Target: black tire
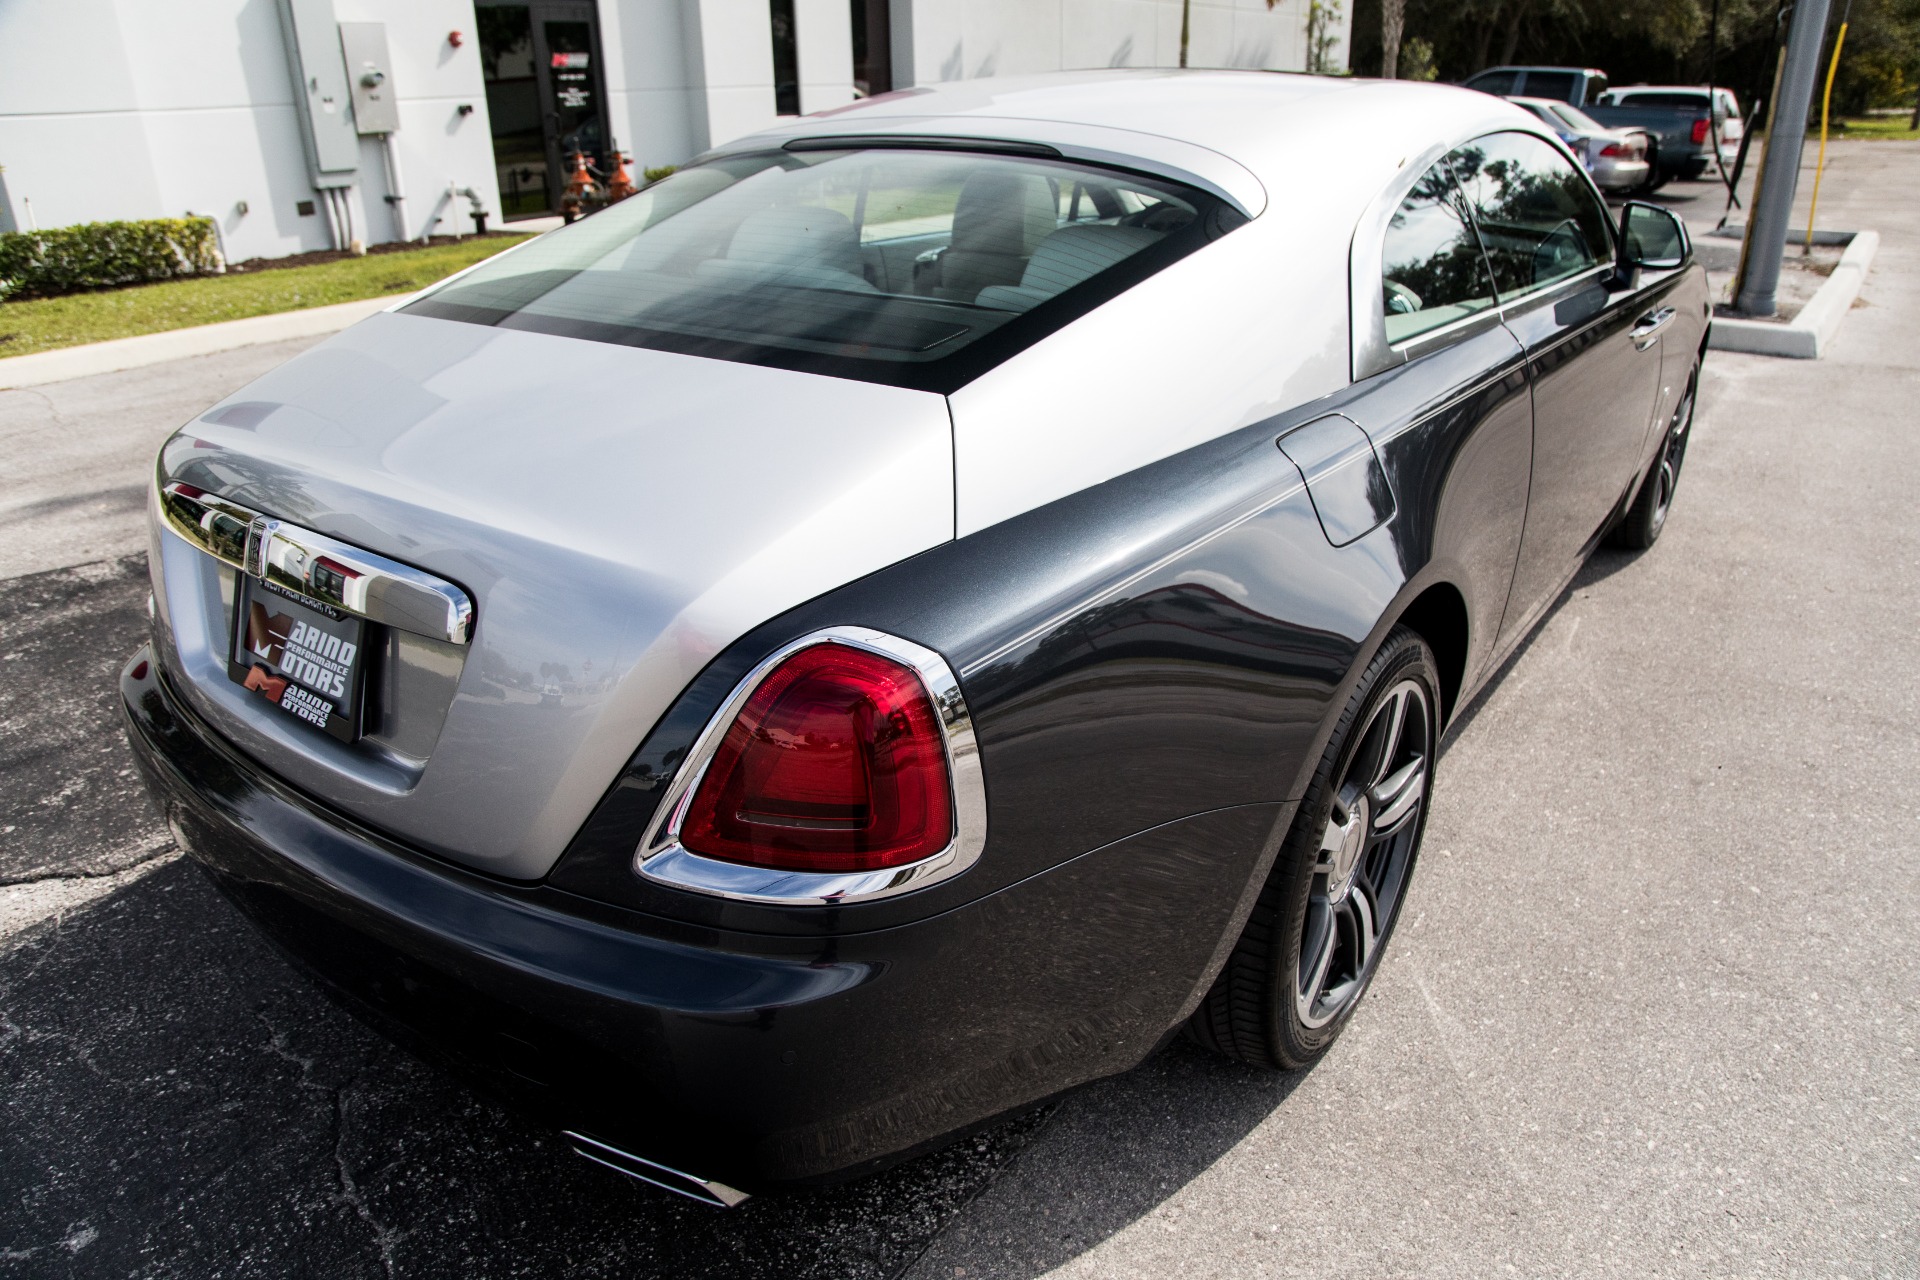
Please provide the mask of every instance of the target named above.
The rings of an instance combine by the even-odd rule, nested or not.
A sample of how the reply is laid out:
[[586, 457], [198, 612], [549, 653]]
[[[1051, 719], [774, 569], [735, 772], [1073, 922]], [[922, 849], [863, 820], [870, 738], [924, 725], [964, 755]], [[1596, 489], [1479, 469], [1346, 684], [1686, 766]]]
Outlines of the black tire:
[[[1437, 667], [1432, 652], [1416, 633], [1397, 626], [1368, 666], [1350, 696], [1236, 948], [1188, 1024], [1189, 1036], [1210, 1049], [1252, 1064], [1283, 1070], [1305, 1068], [1322, 1056], [1344, 1028], [1372, 978], [1399, 914], [1424, 832], [1439, 714]], [[1371, 927], [1371, 941], [1361, 939], [1360, 928]], [[1338, 849], [1325, 848], [1343, 830]]]
[[1685, 455], [1694, 413], [1698, 379], [1697, 364], [1689, 376], [1685, 392], [1670, 421], [1661, 444], [1633, 502], [1608, 535], [1606, 542], [1612, 547], [1633, 551], [1645, 551], [1658, 539], [1668, 517]]

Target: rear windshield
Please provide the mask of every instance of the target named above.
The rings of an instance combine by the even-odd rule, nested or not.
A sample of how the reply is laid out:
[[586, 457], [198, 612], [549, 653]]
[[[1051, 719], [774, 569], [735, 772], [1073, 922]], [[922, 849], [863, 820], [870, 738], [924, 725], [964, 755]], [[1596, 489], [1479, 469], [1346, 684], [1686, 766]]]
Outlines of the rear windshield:
[[1567, 72], [1551, 72], [1531, 71], [1526, 74], [1524, 91], [1529, 96], [1566, 101], [1574, 94], [1575, 76]]
[[1618, 105], [1648, 108], [1678, 108], [1705, 109], [1708, 104], [1707, 93], [1703, 91], [1659, 91], [1649, 92], [1615, 91], [1614, 100]]
[[1583, 112], [1570, 106], [1555, 104], [1552, 109], [1553, 113], [1558, 116], [1559, 120], [1579, 133], [1594, 134], [1605, 132], [1605, 128]]
[[935, 150], [872, 148], [771, 152], [725, 157], [681, 171], [616, 205], [488, 263], [404, 309], [411, 313], [790, 368], [947, 392], [1246, 219], [1209, 194], [1152, 178], [1055, 159]]

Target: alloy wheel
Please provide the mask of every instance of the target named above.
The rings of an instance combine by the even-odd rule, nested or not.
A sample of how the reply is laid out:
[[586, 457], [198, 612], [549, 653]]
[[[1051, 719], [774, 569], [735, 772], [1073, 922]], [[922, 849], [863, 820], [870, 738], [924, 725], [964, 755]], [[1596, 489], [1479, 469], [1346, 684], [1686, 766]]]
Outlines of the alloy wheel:
[[1662, 455], [1653, 481], [1657, 485], [1653, 521], [1655, 529], [1663, 525], [1668, 513], [1677, 484], [1677, 477], [1684, 458], [1689, 430], [1694, 410], [1695, 386], [1690, 382], [1682, 401], [1676, 410], [1662, 449]]
[[1395, 684], [1377, 705], [1343, 776], [1320, 840], [1295, 969], [1294, 996], [1299, 1020], [1308, 1028], [1323, 1027], [1340, 1015], [1364, 990], [1409, 876], [1425, 802], [1434, 736], [1432, 708], [1424, 684], [1406, 678]]

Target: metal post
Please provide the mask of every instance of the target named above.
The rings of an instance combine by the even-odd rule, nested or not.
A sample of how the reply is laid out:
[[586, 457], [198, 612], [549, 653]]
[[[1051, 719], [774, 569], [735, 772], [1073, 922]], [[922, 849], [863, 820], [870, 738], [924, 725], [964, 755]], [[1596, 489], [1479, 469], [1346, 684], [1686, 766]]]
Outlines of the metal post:
[[1798, 176], [1799, 162], [1829, 9], [1828, 0], [1798, 0], [1793, 12], [1778, 100], [1769, 110], [1766, 163], [1752, 207], [1749, 231], [1748, 261], [1735, 307], [1746, 315], [1774, 315], [1779, 273]]

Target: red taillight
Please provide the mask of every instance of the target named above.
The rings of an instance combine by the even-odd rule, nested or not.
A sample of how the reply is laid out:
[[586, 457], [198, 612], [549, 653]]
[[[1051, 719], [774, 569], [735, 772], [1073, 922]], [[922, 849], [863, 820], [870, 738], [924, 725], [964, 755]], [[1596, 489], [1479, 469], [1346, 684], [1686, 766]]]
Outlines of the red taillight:
[[940, 853], [953, 838], [952, 796], [942, 726], [926, 689], [913, 669], [889, 658], [847, 645], [824, 643], [802, 650], [785, 661], [757, 687], [730, 725], [691, 801], [678, 833], [681, 846], [704, 857], [764, 867], [804, 871], [866, 871], [905, 865]]
[[1627, 149], [1619, 143], [1609, 143], [1601, 149], [1600, 156], [1610, 158], [1618, 158], [1628, 154]]
[[1693, 122], [1691, 139], [1694, 144], [1704, 143], [1708, 139], [1710, 128], [1710, 122], [1706, 119], [1700, 119]]

